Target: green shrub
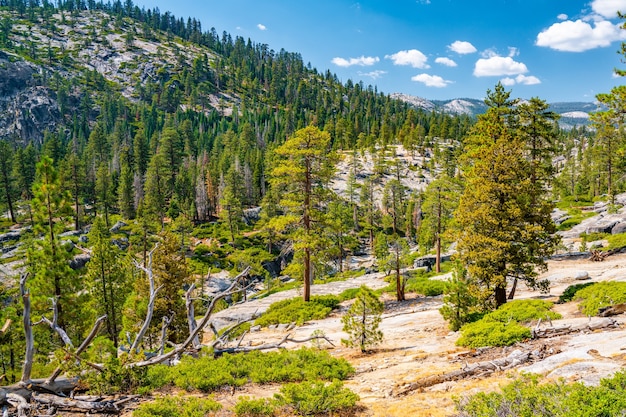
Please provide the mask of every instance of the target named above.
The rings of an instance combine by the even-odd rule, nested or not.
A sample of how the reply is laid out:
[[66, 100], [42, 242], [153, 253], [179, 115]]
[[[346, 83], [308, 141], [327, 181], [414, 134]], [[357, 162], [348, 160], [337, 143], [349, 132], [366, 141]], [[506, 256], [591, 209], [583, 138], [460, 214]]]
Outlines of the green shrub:
[[548, 318], [552, 320], [561, 318], [560, 314], [550, 310], [554, 304], [550, 302], [541, 300], [516, 300], [505, 303], [496, 310], [486, 315], [482, 320], [497, 321], [505, 323], [512, 321], [520, 323], [527, 323], [533, 320], [544, 319]]
[[253, 417], [274, 416], [277, 408], [276, 402], [266, 398], [255, 399], [245, 396], [240, 396], [237, 401], [234, 408], [235, 415], [239, 417]]
[[406, 286], [406, 291], [421, 294], [425, 296], [437, 296], [442, 294], [445, 292], [447, 284], [445, 281], [439, 280], [432, 280], [425, 278], [419, 278], [415, 279], [409, 279]]
[[334, 412], [346, 411], [355, 407], [356, 403], [359, 399], [358, 395], [347, 388], [344, 388], [342, 382], [336, 380], [329, 384], [322, 381], [308, 381], [296, 384], [287, 384], [281, 388], [280, 393], [275, 396], [279, 404], [291, 407], [298, 413], [305, 416], [309, 415], [330, 414]]
[[454, 399], [459, 416], [470, 417], [526, 416], [551, 417], [623, 416], [626, 409], [626, 372], [622, 371], [617, 373], [611, 378], [602, 380], [599, 386], [587, 386], [581, 383], [566, 384], [562, 381], [550, 383], [540, 384], [536, 375], [525, 375], [502, 388], [501, 392], [483, 393], [460, 399]]
[[302, 298], [298, 297], [284, 300], [272, 303], [265, 313], [255, 320], [255, 325], [266, 326], [274, 324], [285, 324], [294, 322], [300, 326], [306, 321], [326, 318], [333, 309], [337, 307], [340, 301], [338, 296], [328, 295], [326, 296], [313, 296], [309, 302], [305, 302]]
[[568, 286], [564, 291], [559, 298], [558, 303], [564, 303], [570, 301], [574, 299], [578, 291], [592, 285], [596, 282], [584, 282], [586, 283], [581, 283]]
[[599, 282], [594, 285], [579, 290], [576, 294], [576, 298], [581, 300], [579, 307], [582, 312], [587, 315], [597, 315], [599, 309], [605, 307], [615, 304], [626, 302], [626, 282]]
[[304, 348], [290, 351], [284, 350], [277, 352], [250, 352], [246, 354], [225, 354], [217, 358], [206, 356], [197, 359], [185, 357], [177, 367], [170, 367], [163, 365], [157, 365], [149, 368], [144, 392], [166, 386], [171, 385], [187, 390], [198, 390], [206, 392], [211, 392], [225, 386], [241, 386], [249, 382], [260, 383], [297, 382], [309, 379], [344, 379], [354, 373], [354, 369], [346, 360], [333, 358], [328, 352]]
[[171, 396], [167, 397], [159, 398], [152, 402], [141, 404], [133, 413], [133, 417], [204, 417], [210, 413], [220, 410], [222, 406], [211, 398], [207, 399], [192, 397], [174, 397]]
[[515, 322], [511, 322], [507, 324], [497, 321], [484, 320], [484, 318], [476, 322], [465, 324], [461, 329], [461, 337], [457, 340], [456, 345], [474, 348], [489, 346], [509, 346], [519, 341], [529, 338], [532, 335], [530, 329]]
[[338, 295], [338, 297], [340, 301], [341, 302], [349, 300], [354, 299], [359, 292], [361, 288], [350, 288], [343, 291], [343, 292]]

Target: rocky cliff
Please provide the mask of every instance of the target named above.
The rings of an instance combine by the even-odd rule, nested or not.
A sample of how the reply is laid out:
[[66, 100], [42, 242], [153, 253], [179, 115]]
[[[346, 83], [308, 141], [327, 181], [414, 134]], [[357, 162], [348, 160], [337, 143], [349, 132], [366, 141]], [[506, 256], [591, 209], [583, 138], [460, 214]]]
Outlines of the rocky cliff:
[[0, 139], [8, 139], [24, 143], [32, 141], [41, 143], [45, 130], [54, 131], [61, 118], [55, 92], [44, 86], [40, 68], [19, 58], [0, 51]]

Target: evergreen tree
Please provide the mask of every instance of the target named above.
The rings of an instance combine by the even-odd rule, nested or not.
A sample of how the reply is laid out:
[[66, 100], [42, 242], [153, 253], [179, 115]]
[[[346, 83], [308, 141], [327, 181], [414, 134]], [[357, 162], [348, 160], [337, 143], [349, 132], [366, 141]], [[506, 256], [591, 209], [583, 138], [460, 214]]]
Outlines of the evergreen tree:
[[378, 298], [372, 290], [365, 286], [361, 286], [352, 305], [341, 320], [343, 324], [343, 331], [348, 333], [350, 339], [341, 341], [350, 346], [358, 346], [364, 354], [369, 348], [378, 344], [383, 340], [383, 334], [378, 328], [380, 323], [384, 305]]
[[37, 180], [33, 186], [33, 197], [34, 229], [35, 235], [42, 235], [44, 239], [35, 239], [28, 253], [29, 268], [33, 276], [32, 284], [33, 302], [33, 310], [41, 314], [49, 310], [49, 298], [55, 298], [57, 303], [58, 317], [58, 324], [71, 334], [68, 325], [81, 326], [72, 320], [78, 319], [76, 312], [79, 308], [75, 304], [77, 292], [79, 287], [76, 275], [69, 267], [71, 253], [61, 244], [58, 235], [64, 229], [63, 218], [71, 213], [70, 195], [62, 190], [57, 170], [54, 168], [52, 159], [44, 155], [37, 165]]
[[312, 252], [317, 245], [320, 235], [318, 231], [322, 224], [323, 218], [323, 205], [327, 201], [329, 190], [328, 183], [334, 171], [333, 157], [330, 151], [330, 135], [313, 126], [309, 126], [299, 130], [282, 145], [275, 150], [278, 160], [272, 172], [272, 186], [284, 191], [280, 203], [285, 211], [285, 225], [290, 225], [293, 231], [290, 236], [294, 242], [294, 250], [302, 252], [304, 290], [303, 295], [305, 302], [310, 300], [310, 285], [313, 279], [313, 256]]
[[119, 343], [118, 337], [122, 327], [122, 309], [129, 290], [129, 281], [130, 275], [129, 266], [125, 254], [110, 242], [111, 237], [107, 226], [101, 217], [97, 217], [93, 223], [89, 235], [89, 240], [91, 244], [91, 259], [87, 266], [86, 280], [88, 288], [92, 295], [93, 308], [98, 315], [106, 315], [106, 329], [107, 335], [117, 348]]
[[457, 237], [459, 258], [467, 270], [473, 294], [486, 309], [494, 308], [506, 302], [507, 279], [522, 279], [534, 288], [542, 286], [535, 279], [538, 270], [545, 269], [545, 260], [555, 249], [558, 239], [554, 234], [555, 228], [550, 216], [553, 204], [538, 194], [530, 178], [531, 167], [521, 135], [502, 118], [502, 110], [493, 108], [480, 117], [468, 140], [465, 169], [466, 186], [454, 216], [458, 225]]
[[13, 179], [12, 163], [14, 154], [13, 150], [7, 141], [0, 141], [0, 188], [2, 191], [2, 199], [7, 206], [8, 211], [11, 222], [16, 222], [16, 211], [14, 205], [16, 198], [16, 192]]

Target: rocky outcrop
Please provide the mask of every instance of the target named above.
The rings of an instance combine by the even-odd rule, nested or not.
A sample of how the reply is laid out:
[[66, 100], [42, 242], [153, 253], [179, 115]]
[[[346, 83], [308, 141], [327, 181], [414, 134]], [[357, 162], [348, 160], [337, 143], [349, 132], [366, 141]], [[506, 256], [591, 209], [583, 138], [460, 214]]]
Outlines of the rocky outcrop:
[[0, 51], [0, 139], [9, 139], [24, 143], [34, 142], [41, 145], [45, 131], [54, 131], [61, 119], [59, 108], [54, 91], [42, 85], [41, 78], [41, 68], [15, 57]]

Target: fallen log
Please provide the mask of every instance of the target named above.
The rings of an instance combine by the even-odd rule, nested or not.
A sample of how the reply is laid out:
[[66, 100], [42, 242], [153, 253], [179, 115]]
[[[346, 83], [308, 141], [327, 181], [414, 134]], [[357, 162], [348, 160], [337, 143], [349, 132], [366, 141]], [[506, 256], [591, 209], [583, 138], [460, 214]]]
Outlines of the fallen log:
[[488, 375], [496, 371], [507, 370], [520, 365], [534, 359], [532, 352], [524, 352], [520, 350], [515, 350], [506, 357], [492, 360], [479, 362], [472, 364], [468, 364], [461, 368], [447, 373], [428, 376], [420, 380], [394, 388], [392, 395], [396, 397], [406, 395], [411, 392], [429, 387], [445, 382], [458, 380], [473, 377]]
[[236, 346], [213, 350], [216, 357], [226, 353], [232, 354], [233, 353], [239, 353], [263, 350], [276, 349], [281, 348], [283, 344], [289, 342], [298, 344], [305, 343], [309, 341], [322, 339], [327, 341], [331, 346], [335, 346], [327, 336], [323, 335], [318, 335], [299, 340], [290, 338], [288, 333], [285, 337], [278, 342], [274, 343], [268, 343], [257, 346], [240, 346], [243, 336]]
[[531, 330], [531, 337], [534, 339], [555, 337], [558, 336], [585, 331], [592, 331], [621, 326], [618, 322], [610, 318], [594, 318], [585, 323], [577, 325], [571, 325], [555, 326], [543, 328], [539, 328], [538, 326]]
[[621, 303], [601, 308], [599, 309], [598, 316], [602, 317], [606, 317], [618, 315], [623, 313], [626, 312], [626, 303]]
[[120, 408], [115, 401], [87, 401], [74, 399], [48, 394], [43, 394], [35, 393], [33, 396], [33, 401], [37, 404], [42, 404], [52, 406], [58, 410], [68, 411], [77, 410], [86, 411], [90, 413], [118, 413]]

